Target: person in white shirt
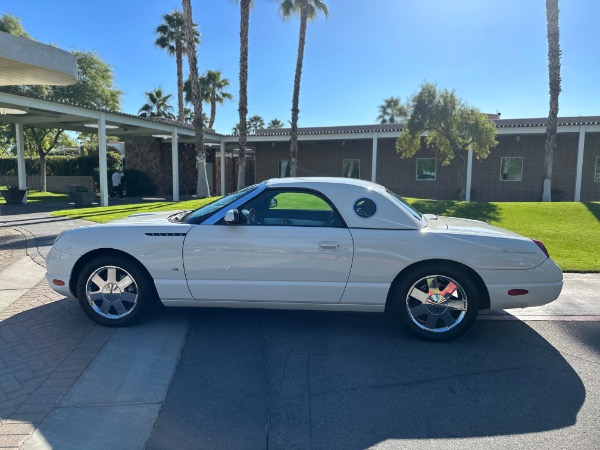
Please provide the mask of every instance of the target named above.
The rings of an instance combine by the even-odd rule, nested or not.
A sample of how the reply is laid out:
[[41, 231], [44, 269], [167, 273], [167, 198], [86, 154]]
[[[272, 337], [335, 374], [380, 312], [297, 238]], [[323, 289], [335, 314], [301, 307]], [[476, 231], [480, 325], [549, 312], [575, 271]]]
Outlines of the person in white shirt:
[[116, 170], [112, 175], [112, 184], [113, 188], [112, 195], [114, 197], [118, 194], [122, 199], [123, 197], [123, 191], [122, 178], [124, 177], [124, 173], [119, 171], [120, 170]]

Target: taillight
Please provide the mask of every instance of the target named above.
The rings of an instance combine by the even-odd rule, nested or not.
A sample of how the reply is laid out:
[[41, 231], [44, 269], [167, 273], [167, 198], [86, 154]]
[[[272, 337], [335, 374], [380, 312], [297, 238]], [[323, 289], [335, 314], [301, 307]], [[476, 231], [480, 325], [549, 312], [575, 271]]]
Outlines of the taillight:
[[531, 240], [542, 250], [542, 252], [549, 258], [550, 256], [545, 246], [541, 241], [534, 239]]

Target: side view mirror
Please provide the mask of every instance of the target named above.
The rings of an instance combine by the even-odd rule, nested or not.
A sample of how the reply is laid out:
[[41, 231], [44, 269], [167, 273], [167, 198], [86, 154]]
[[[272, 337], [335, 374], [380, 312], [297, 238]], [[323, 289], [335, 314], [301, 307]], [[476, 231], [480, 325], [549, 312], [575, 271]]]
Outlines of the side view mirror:
[[275, 198], [271, 198], [270, 201], [269, 208], [276, 208], [278, 204], [278, 202]]
[[227, 211], [224, 217], [224, 220], [228, 225], [239, 224], [239, 213], [237, 209], [232, 209]]

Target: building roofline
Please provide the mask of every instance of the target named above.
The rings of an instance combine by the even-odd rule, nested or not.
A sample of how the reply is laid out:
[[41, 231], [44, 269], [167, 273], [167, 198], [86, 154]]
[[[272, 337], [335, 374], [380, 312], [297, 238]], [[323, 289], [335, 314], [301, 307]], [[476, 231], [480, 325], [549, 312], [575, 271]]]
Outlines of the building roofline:
[[44, 44], [31, 39], [0, 32], [0, 85], [68, 85], [76, 83], [78, 67], [76, 57], [68, 52], [53, 46]]

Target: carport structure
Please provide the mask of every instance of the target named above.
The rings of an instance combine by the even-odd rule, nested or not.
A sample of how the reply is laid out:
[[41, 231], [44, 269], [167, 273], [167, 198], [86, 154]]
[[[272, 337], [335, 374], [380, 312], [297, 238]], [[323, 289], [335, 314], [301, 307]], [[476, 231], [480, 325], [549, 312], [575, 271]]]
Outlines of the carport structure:
[[[147, 119], [114, 111], [100, 110], [20, 95], [0, 92], [0, 123], [15, 124], [19, 189], [26, 189], [25, 157], [23, 131], [25, 126], [36, 126], [90, 133], [97, 129], [99, 146], [100, 197], [102, 206], [107, 206], [109, 196], [107, 166], [107, 135], [114, 136], [122, 140], [143, 140], [170, 139], [172, 151], [172, 169], [173, 201], [179, 201], [178, 142], [195, 143], [195, 134], [192, 126], [181, 122], [162, 119]], [[206, 144], [220, 144], [221, 158], [225, 159], [225, 143], [222, 135], [205, 133], [204, 137]], [[221, 192], [225, 192], [224, 181], [224, 164], [221, 164]]]

